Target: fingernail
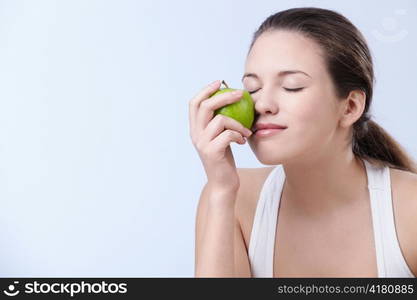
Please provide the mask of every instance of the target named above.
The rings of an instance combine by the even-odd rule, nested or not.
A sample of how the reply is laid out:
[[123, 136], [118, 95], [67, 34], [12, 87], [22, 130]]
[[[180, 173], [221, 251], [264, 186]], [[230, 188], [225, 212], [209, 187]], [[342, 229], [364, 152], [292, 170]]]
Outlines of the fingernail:
[[234, 95], [238, 96], [239, 94], [239, 96], [242, 95], [242, 91], [238, 90], [235, 91], [234, 92], [233, 90], [232, 95]]
[[211, 86], [215, 86], [219, 84], [220, 80], [217, 80], [215, 81], [210, 84]]
[[251, 132], [248, 128], [246, 131], [246, 132], [248, 136], [252, 135], [252, 130]]

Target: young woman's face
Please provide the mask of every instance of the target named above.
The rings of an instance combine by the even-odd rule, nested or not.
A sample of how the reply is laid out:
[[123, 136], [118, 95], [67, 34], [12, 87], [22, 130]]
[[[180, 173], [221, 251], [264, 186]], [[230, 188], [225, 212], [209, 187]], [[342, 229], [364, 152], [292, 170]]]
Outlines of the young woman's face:
[[249, 73], [256, 74], [257, 77], [243, 76], [243, 83], [244, 89], [252, 93], [252, 97], [255, 103], [255, 108], [257, 116], [256, 123], [273, 123], [286, 126], [287, 128], [271, 136], [261, 137], [254, 134], [248, 139], [249, 145], [261, 163], [268, 165], [273, 165], [301, 159], [314, 159], [318, 156], [326, 155], [326, 151], [335, 151], [334, 144], [338, 120], [339, 105], [330, 76], [326, 70], [320, 47], [312, 40], [305, 37], [298, 33], [286, 31], [264, 32], [256, 41], [248, 55], [245, 66], [245, 74]]

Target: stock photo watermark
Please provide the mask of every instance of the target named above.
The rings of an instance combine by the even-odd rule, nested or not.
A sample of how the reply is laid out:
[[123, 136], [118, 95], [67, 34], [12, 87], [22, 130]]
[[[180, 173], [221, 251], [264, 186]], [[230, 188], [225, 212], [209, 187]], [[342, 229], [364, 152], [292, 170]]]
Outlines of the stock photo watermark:
[[381, 23], [380, 24], [382, 28], [378, 29], [373, 29], [372, 32], [373, 36], [378, 40], [382, 42], [392, 43], [401, 41], [408, 35], [408, 31], [400, 26], [401, 18], [407, 15], [407, 11], [404, 9], [396, 9], [392, 16], [387, 16], [381, 19]]
[[40, 282], [36, 281], [26, 282], [23, 286], [19, 286], [19, 281], [15, 281], [7, 286], [7, 289], [3, 290], [3, 294], [10, 297], [13, 297], [23, 293], [28, 295], [33, 294], [65, 294], [74, 297], [78, 294], [127, 294], [127, 283], [108, 283], [104, 281], [93, 283], [81, 281], [81, 283], [72, 282], [70, 283], [55, 282], [55, 283]]

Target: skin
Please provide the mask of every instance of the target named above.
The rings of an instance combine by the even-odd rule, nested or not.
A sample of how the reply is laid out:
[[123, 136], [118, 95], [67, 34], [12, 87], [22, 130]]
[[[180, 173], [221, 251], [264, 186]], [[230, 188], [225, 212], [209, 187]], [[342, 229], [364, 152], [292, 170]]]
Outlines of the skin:
[[[353, 91], [344, 99], [337, 98], [332, 80], [326, 69], [321, 48], [314, 41], [294, 32], [284, 31], [265, 32], [258, 38], [248, 55], [245, 66], [245, 73], [256, 73], [258, 78], [243, 77], [244, 88], [252, 93], [256, 111], [259, 115], [258, 122], [284, 125], [289, 128], [273, 136], [260, 138], [253, 135], [248, 138], [249, 145], [260, 162], [266, 165], [282, 164], [286, 175], [281, 201], [275, 254], [274, 271], [274, 276], [376, 276], [376, 263], [369, 198], [365, 165], [352, 153], [352, 126], [362, 114], [365, 106], [366, 95], [360, 90]], [[417, 274], [417, 245], [413, 237], [417, 232], [417, 176], [411, 173], [390, 169], [392, 181], [397, 232], [404, 255], [413, 273]], [[238, 213], [246, 248], [249, 241], [258, 194], [264, 180], [272, 168], [262, 168], [257, 171], [239, 170], [241, 181], [241, 196], [247, 193], [254, 177], [259, 178], [257, 192], [238, 203]], [[299, 73], [278, 76], [279, 71], [300, 70], [309, 75]], [[304, 88], [297, 92], [289, 92], [284, 89]], [[323, 244], [327, 245], [328, 252], [323, 251]], [[356, 264], [351, 262], [354, 256]]]

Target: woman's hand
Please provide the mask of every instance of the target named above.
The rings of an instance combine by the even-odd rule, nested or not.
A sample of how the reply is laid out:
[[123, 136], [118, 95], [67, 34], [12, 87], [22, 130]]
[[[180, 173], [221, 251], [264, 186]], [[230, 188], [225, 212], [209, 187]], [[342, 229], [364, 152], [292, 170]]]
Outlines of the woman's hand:
[[215, 110], [226, 105], [239, 101], [242, 96], [242, 91], [238, 90], [233, 92], [227, 92], [209, 98], [219, 89], [221, 82], [217, 81], [202, 89], [194, 98], [189, 101], [189, 110], [190, 134], [193, 144], [197, 150], [206, 172], [209, 186], [225, 190], [234, 190], [238, 189], [240, 184], [232, 152], [231, 153], [230, 143], [235, 142], [243, 145], [246, 141], [243, 137], [248, 137], [253, 133], [237, 121], [229, 117], [219, 114], [213, 118]]

